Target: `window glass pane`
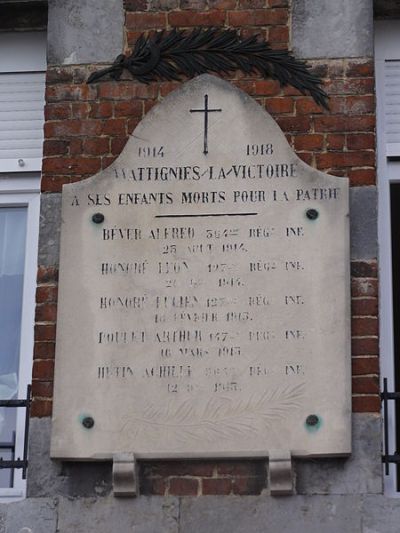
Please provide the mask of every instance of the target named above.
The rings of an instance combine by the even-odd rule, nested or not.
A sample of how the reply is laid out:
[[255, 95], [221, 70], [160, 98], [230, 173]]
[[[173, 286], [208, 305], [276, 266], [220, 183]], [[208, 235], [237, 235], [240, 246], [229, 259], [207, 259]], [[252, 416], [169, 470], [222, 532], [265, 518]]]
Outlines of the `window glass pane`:
[[[22, 303], [23, 291], [23, 280], [25, 253], [27, 207], [0, 207], [0, 399], [10, 399], [17, 396]], [[0, 408], [0, 444], [4, 446], [14, 441], [16, 413], [14, 408]], [[0, 487], [10, 487], [10, 470], [0, 470]], [[0, 456], [11, 458], [12, 451], [2, 449]]]

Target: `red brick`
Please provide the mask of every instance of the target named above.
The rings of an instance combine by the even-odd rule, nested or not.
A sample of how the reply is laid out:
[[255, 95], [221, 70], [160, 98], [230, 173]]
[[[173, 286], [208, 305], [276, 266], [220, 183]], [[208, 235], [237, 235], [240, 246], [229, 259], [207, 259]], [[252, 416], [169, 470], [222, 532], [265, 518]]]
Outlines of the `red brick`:
[[288, 7], [289, 5], [289, 0], [267, 0], [270, 7]]
[[55, 67], [48, 67], [46, 74], [46, 85], [54, 84], [67, 83], [73, 83], [73, 73], [70, 69], [66, 68]]
[[202, 480], [202, 491], [203, 495], [227, 495], [231, 493], [232, 487], [232, 480], [227, 478], [207, 478]]
[[304, 133], [309, 131], [311, 127], [311, 121], [309, 117], [303, 116], [298, 117], [277, 117], [277, 121], [281, 128], [285, 132], [297, 132]]
[[53, 342], [35, 342], [34, 347], [34, 358], [39, 359], [50, 359], [54, 358], [55, 352], [55, 343]]
[[43, 156], [46, 157], [58, 155], [66, 155], [68, 152], [68, 147], [69, 145], [67, 141], [59, 140], [45, 140], [43, 144]]
[[224, 25], [225, 21], [225, 12], [220, 10], [212, 10], [202, 13], [198, 13], [186, 11], [182, 11], [170, 12], [168, 15], [169, 25], [177, 27], [209, 26], [220, 26]]
[[297, 89], [291, 85], [287, 85], [282, 88], [283, 92], [284, 95], [291, 96], [303, 96], [303, 94]]
[[166, 15], [163, 13], [135, 13], [127, 12], [126, 15], [126, 19], [125, 21], [127, 29], [139, 30], [156, 29], [164, 29], [166, 26]]
[[326, 116], [319, 116], [315, 117], [315, 132], [332, 132], [336, 131], [341, 132], [351, 132], [358, 131], [363, 132], [370, 131], [374, 131], [375, 125], [375, 116], [373, 115], [346, 117], [348, 116], [337, 116], [330, 115]]
[[373, 168], [367, 169], [361, 168], [363, 169], [350, 169], [348, 173], [348, 178], [349, 176], [351, 186], [358, 186], [375, 185], [376, 181], [376, 170]]
[[146, 0], [124, 0], [124, 6], [127, 11], [146, 11], [148, 6], [148, 1]]
[[102, 133], [108, 135], [116, 135], [120, 136], [126, 134], [126, 122], [124, 119], [120, 118], [115, 118], [117, 119], [110, 119], [104, 122], [102, 129]]
[[323, 169], [338, 167], [370, 166], [374, 165], [375, 161], [375, 154], [371, 151], [359, 151], [355, 152], [332, 152], [317, 154], [316, 157], [317, 167]]
[[377, 318], [373, 317], [359, 317], [355, 318], [352, 318], [352, 336], [373, 336], [378, 335], [378, 322]]
[[38, 268], [37, 277], [38, 284], [53, 283], [58, 281], [58, 270], [57, 268], [52, 266], [48, 267], [43, 266], [39, 266]]
[[38, 341], [53, 341], [55, 340], [56, 330], [56, 326], [53, 324], [36, 324], [35, 327], [35, 340]]
[[370, 114], [375, 112], [375, 99], [373, 95], [364, 95], [360, 96], [348, 96], [344, 97], [340, 96], [331, 97], [329, 101], [330, 113], [333, 114], [360, 115], [366, 114]]
[[234, 9], [236, 6], [236, 0], [208, 0], [208, 4], [210, 9]]
[[[144, 114], [147, 114], [152, 108], [153, 107], [158, 103], [156, 100], [150, 100], [148, 99], [143, 102], [144, 104]], [[136, 119], [137, 121], [139, 120], [137, 119]]]
[[297, 154], [302, 161], [311, 166], [313, 165], [313, 154], [308, 152], [298, 152]]
[[199, 484], [198, 479], [188, 478], [171, 478], [169, 485], [169, 495], [186, 496], [195, 496], [198, 494]]
[[314, 76], [321, 78], [326, 78], [328, 75], [328, 65], [324, 63], [316, 62], [315, 63], [310, 62], [309, 61], [310, 71]]
[[275, 96], [280, 94], [281, 88], [279, 82], [276, 80], [267, 79], [269, 80], [256, 80], [254, 84], [255, 94], [259, 96]]
[[232, 488], [233, 494], [238, 495], [256, 495], [260, 494], [266, 487], [266, 475], [262, 476], [254, 477], [238, 477], [233, 479]]
[[368, 298], [366, 299], [363, 298], [359, 299], [353, 299], [351, 306], [353, 316], [377, 316], [378, 312], [378, 302], [377, 298]]
[[344, 134], [328, 134], [327, 137], [327, 149], [332, 151], [333, 150], [343, 150], [345, 145], [346, 137]]
[[356, 150], [375, 149], [375, 135], [372, 133], [362, 134], [364, 133], [359, 133], [355, 134], [348, 134], [347, 139], [347, 148], [350, 150]]
[[122, 136], [124, 137], [116, 137], [112, 139], [111, 140], [111, 154], [115, 155], [119, 155], [121, 153], [127, 142], [128, 138], [127, 136]]
[[327, 81], [324, 86], [327, 93], [331, 95], [347, 95], [374, 94], [375, 86], [373, 78], [350, 78], [346, 80], [335, 80]]
[[379, 361], [378, 357], [357, 357], [352, 359], [352, 375], [355, 376], [362, 375], [379, 374]]
[[36, 302], [39, 303], [52, 302], [56, 302], [57, 300], [57, 286], [53, 285], [41, 285], [43, 286], [38, 286], [36, 290]]
[[323, 113], [323, 108], [319, 105], [310, 97], [300, 97], [296, 99], [296, 112], [301, 115], [318, 114]]
[[71, 105], [71, 113], [72, 119], [78, 119], [82, 120], [88, 118], [90, 109], [90, 105], [86, 102], [73, 102]]
[[176, 81], [168, 81], [166, 82], [162, 82], [159, 87], [160, 93], [161, 96], [164, 97], [171, 92], [176, 89], [181, 85], [181, 83]]
[[61, 104], [46, 104], [45, 109], [45, 120], [58, 120], [67, 119], [71, 117], [71, 107], [69, 103], [63, 103]]
[[32, 396], [36, 398], [40, 397], [45, 398], [52, 398], [53, 394], [53, 382], [51, 381], [41, 381], [33, 380], [32, 383]]
[[207, 5], [207, 0], [180, 0], [180, 7], [181, 9], [200, 10], [206, 9]]
[[57, 315], [57, 305], [54, 303], [47, 303], [36, 306], [35, 321], [38, 322], [55, 322]]
[[220, 476], [253, 476], [253, 477], [264, 473], [265, 469], [265, 461], [255, 461], [222, 461], [217, 464], [217, 474]]
[[323, 147], [324, 138], [322, 134], [310, 134], [306, 135], [300, 135], [294, 136], [294, 146], [295, 150], [305, 150], [310, 151], [317, 150], [321, 150]]
[[47, 86], [45, 92], [46, 102], [51, 103], [51, 102], [72, 101], [83, 101], [94, 100], [97, 95], [97, 87], [94, 85], [82, 84], [80, 85], [61, 85]]
[[89, 114], [90, 119], [91, 118], [109, 118], [112, 116], [113, 110], [113, 106], [111, 102], [101, 102], [99, 103], [92, 103], [91, 106]]
[[366, 62], [350, 62], [347, 67], [346, 72], [347, 77], [374, 77], [374, 65], [372, 60], [370, 60]]
[[244, 9], [249, 9], [262, 8], [266, 7], [266, 0], [239, 0], [239, 8]]
[[294, 107], [294, 102], [291, 98], [285, 97], [280, 97], [278, 98], [267, 98], [265, 101], [265, 106], [269, 113], [278, 114], [293, 113]]
[[381, 402], [379, 396], [369, 395], [363, 396], [353, 396], [352, 401], [352, 408], [353, 412], [372, 412], [379, 413], [381, 409]]
[[59, 157], [61, 158], [44, 159], [43, 164], [43, 171], [47, 172], [69, 174], [85, 174], [89, 175], [94, 174], [100, 170], [101, 166], [101, 162], [99, 158], [87, 158], [69, 158]]
[[368, 261], [351, 261], [351, 273], [352, 277], [364, 277], [362, 278], [369, 277], [376, 278], [378, 274], [377, 263], [376, 261], [366, 262]]
[[59, 137], [65, 137], [78, 135], [79, 136], [86, 136], [84, 135], [93, 136], [100, 135], [102, 132], [102, 124], [100, 120], [66, 120], [62, 121], [56, 121], [46, 122], [44, 126], [45, 138]]
[[358, 377], [353, 377], [352, 382], [352, 389], [353, 393], [366, 394], [379, 394], [379, 379], [377, 376], [373, 377], [357, 376]]
[[147, 495], [155, 495], [162, 496], [166, 495], [167, 489], [167, 483], [165, 479], [161, 478], [146, 478], [142, 475], [140, 478], [141, 485], [140, 483], [140, 494]]
[[126, 36], [126, 47], [123, 52], [126, 55], [130, 55], [130, 54], [136, 43], [136, 42], [140, 37], [143, 33], [143, 32], [139, 30], [137, 31], [130, 30], [125, 32]]
[[378, 283], [376, 279], [354, 278], [351, 281], [351, 291], [352, 297], [378, 297]]
[[143, 105], [142, 101], [131, 101], [116, 102], [114, 106], [114, 117], [141, 117], [143, 113]]
[[31, 404], [30, 413], [31, 418], [39, 417], [38, 418], [51, 416], [52, 412], [52, 400], [36, 399], [34, 398]]
[[351, 342], [352, 354], [353, 356], [362, 355], [379, 355], [379, 342], [377, 338], [353, 338]]
[[47, 359], [45, 360], [34, 360], [33, 365], [32, 377], [35, 379], [51, 380], [54, 375], [54, 359]]
[[69, 154], [70, 156], [74, 156], [78, 155], [81, 156], [82, 152], [82, 148], [83, 144], [82, 143], [82, 139], [75, 137], [71, 138], [70, 138], [68, 142], [69, 146]]
[[49, 176], [43, 175], [41, 182], [41, 192], [46, 193], [52, 193], [61, 192], [63, 184], [70, 183], [71, 181], [71, 176]]
[[157, 95], [158, 87], [156, 83], [149, 84], [145, 84], [137, 82], [118, 82], [118, 85], [114, 82], [102, 82], [99, 86], [99, 98], [110, 99], [114, 101], [119, 100], [131, 100], [137, 98], [155, 98]]
[[107, 168], [116, 160], [117, 156], [105, 156], [101, 158], [101, 169], [103, 170]]
[[87, 138], [83, 140], [83, 153], [86, 155], [102, 155], [108, 153], [110, 148], [110, 139], [103, 137], [96, 137], [92, 138]]
[[269, 42], [286, 43], [288, 43], [289, 39], [289, 28], [286, 26], [275, 26], [270, 28], [269, 29], [268, 38]]
[[228, 17], [229, 25], [236, 27], [251, 26], [257, 26], [274, 25], [287, 24], [288, 20], [288, 9], [269, 9], [268, 10], [256, 9], [240, 11], [232, 11], [228, 13]]

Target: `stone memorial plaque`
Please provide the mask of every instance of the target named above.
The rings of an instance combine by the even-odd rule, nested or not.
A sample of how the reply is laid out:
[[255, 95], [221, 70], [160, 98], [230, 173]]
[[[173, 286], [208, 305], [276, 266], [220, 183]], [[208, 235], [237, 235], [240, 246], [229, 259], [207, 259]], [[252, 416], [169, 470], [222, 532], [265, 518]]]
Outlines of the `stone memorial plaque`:
[[205, 74], [183, 85], [149, 112], [131, 136], [121, 155], [110, 167], [89, 179], [63, 187], [63, 202], [52, 449], [52, 457], [67, 459], [109, 459], [116, 453], [133, 452], [138, 458], [211, 457], [266, 457], [271, 450], [290, 451], [293, 456], [343, 455], [351, 453], [350, 400], [348, 181], [310, 168], [294, 154], [277, 124], [253, 99], [224, 81]]

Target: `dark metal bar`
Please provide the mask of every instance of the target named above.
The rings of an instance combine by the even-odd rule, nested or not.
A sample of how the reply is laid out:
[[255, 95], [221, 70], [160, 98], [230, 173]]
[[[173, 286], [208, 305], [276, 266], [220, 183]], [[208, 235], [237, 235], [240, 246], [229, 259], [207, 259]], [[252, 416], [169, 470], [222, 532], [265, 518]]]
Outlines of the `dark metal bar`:
[[[0, 400], [0, 407], [12, 408], [13, 407], [25, 407], [25, 423], [23, 457], [22, 461], [19, 457], [16, 461], [15, 458], [15, 437], [14, 440], [14, 444], [11, 443], [4, 443], [0, 444], [0, 449], [10, 449], [12, 453], [12, 460], [5, 460], [0, 457], [0, 469], [4, 469], [9, 468], [13, 470], [16, 468], [22, 468], [22, 478], [26, 480], [26, 472], [28, 464], [28, 450], [29, 428], [29, 411], [31, 399], [31, 385], [27, 385], [26, 399], [22, 400], [17, 399], [11, 400]], [[11, 446], [7, 445], [11, 444]]]
[[27, 402], [27, 400], [26, 399], [22, 400], [15, 399], [13, 400], [0, 400], [0, 407], [25, 407]]
[[[388, 392], [386, 394], [386, 398], [389, 400], [399, 400], [400, 398], [400, 393], [396, 392], [392, 393]], [[383, 392], [381, 395], [382, 399], [383, 397]], [[383, 378], [386, 379], [388, 378]]]
[[12, 450], [12, 449], [14, 446], [13, 442], [8, 442], [10, 443], [0, 443], [0, 449], [5, 449]]
[[13, 468], [27, 468], [27, 461], [21, 460], [20, 459], [16, 460], [8, 460], [0, 459], [0, 469]]
[[29, 428], [29, 411], [31, 399], [31, 386], [30, 383], [27, 387], [26, 398], [25, 420], [24, 443], [23, 455], [24, 465], [22, 473], [22, 478], [26, 480], [26, 471], [28, 463], [28, 450]]
[[393, 454], [395, 455], [386, 455], [382, 457], [382, 462], [386, 463], [393, 463], [400, 464], [400, 455]]
[[385, 465], [385, 475], [389, 475], [389, 459], [388, 461], [389, 453], [389, 445], [388, 441], [389, 437], [388, 420], [388, 399], [387, 394], [388, 396], [387, 385], [387, 378], [384, 378], [383, 383], [383, 392], [381, 396], [383, 400], [384, 414], [384, 452], [383, 461]]

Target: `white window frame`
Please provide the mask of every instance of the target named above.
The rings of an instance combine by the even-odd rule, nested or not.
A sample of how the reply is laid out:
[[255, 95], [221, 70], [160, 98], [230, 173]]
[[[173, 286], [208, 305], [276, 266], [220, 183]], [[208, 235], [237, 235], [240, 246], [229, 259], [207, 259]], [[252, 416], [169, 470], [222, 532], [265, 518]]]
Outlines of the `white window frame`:
[[[39, 227], [40, 201], [40, 175], [0, 174], [0, 207], [27, 207], [27, 218], [23, 289], [18, 382], [18, 399], [25, 399], [27, 387], [31, 382], [32, 376], [32, 364], [34, 341], [34, 322], [37, 264]], [[0, 488], [0, 502], [8, 502], [23, 499], [26, 494], [26, 480], [22, 480], [22, 469], [14, 469], [14, 488]], [[16, 432], [15, 457], [23, 458], [25, 422], [25, 408], [16, 408]]]
[[[400, 156], [400, 146], [387, 145], [385, 137], [384, 80], [384, 73], [385, 60], [400, 60], [400, 20], [375, 21], [375, 67], [377, 110], [377, 159], [378, 181], [378, 229], [379, 251], [379, 298], [381, 391], [383, 387], [383, 378], [387, 377], [389, 391], [395, 391], [394, 373], [393, 308], [392, 275], [391, 207], [390, 200], [390, 184], [395, 183], [400, 183], [400, 162], [388, 159], [392, 156]], [[384, 475], [384, 488], [386, 496], [399, 498], [400, 494], [396, 487], [396, 468], [395, 464], [389, 464], [389, 476]], [[394, 401], [388, 401], [389, 453], [394, 453], [396, 438], [395, 409]], [[398, 147], [398, 153], [394, 153]]]
[[[22, 399], [26, 397], [27, 384], [31, 384], [34, 341], [34, 324], [38, 247], [40, 204], [40, 174], [42, 163], [42, 158], [25, 158], [21, 167], [17, 159], [0, 160], [0, 207], [27, 207], [27, 221], [21, 327], [18, 392], [18, 398]], [[8, 32], [0, 33], [0, 74], [11, 73], [45, 73], [47, 68], [46, 52], [47, 44], [47, 32], [38, 32]], [[22, 480], [22, 469], [14, 469], [14, 487], [9, 489], [0, 488], [0, 503], [9, 502], [22, 499], [26, 496], [26, 480]], [[17, 408], [15, 458], [23, 457], [24, 436], [25, 428], [25, 408]]]

